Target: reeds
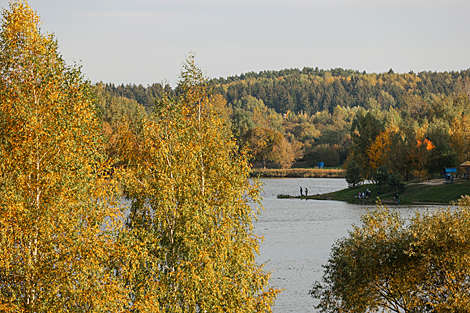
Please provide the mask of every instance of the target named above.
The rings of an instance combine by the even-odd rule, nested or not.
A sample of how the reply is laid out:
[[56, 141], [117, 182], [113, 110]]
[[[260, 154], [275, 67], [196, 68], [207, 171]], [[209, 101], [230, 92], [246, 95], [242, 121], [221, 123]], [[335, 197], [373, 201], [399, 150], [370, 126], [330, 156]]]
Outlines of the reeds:
[[322, 169], [318, 168], [308, 169], [295, 168], [293, 169], [252, 169], [251, 176], [254, 177], [280, 177], [317, 178], [345, 178], [345, 171], [342, 169]]

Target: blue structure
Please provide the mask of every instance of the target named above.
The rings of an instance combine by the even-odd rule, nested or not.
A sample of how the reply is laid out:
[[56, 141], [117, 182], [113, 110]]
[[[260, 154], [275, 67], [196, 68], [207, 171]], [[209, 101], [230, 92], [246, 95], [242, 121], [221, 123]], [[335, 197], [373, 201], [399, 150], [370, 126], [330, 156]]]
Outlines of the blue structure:
[[320, 168], [324, 168], [324, 162], [318, 162], [318, 167]]
[[452, 173], [457, 173], [457, 169], [455, 168], [444, 168], [443, 177], [444, 180], [453, 181]]

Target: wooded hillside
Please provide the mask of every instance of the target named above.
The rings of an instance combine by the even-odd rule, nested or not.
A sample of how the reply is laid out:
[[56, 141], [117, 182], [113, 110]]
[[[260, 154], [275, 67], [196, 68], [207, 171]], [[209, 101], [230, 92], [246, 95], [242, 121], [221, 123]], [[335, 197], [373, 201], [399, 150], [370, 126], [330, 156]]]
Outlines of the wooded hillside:
[[214, 79], [213, 81], [217, 89], [229, 103], [233, 103], [249, 95], [261, 100], [265, 103], [267, 107], [275, 109], [278, 113], [295, 112], [303, 112], [310, 114], [325, 110], [332, 114], [335, 106], [348, 107], [362, 107], [367, 108], [377, 103], [383, 109], [404, 107], [409, 97], [416, 95], [428, 100], [434, 95], [450, 95], [463, 89], [470, 76], [470, 69], [454, 72], [428, 72], [396, 74], [392, 69], [387, 73], [368, 73], [342, 69], [321, 70], [317, 68], [303, 68], [302, 70], [296, 69], [287, 69], [279, 71], [266, 71], [258, 73], [249, 73], [227, 78]]
[[[464, 145], [460, 143], [465, 133], [458, 130], [465, 126], [462, 119], [468, 112], [468, 95], [470, 91], [470, 69], [454, 72], [428, 72], [396, 74], [392, 71], [379, 74], [340, 69], [324, 70], [306, 68], [275, 71], [252, 72], [238, 76], [210, 80], [223, 116], [231, 127], [240, 145], [249, 147], [252, 152], [255, 166], [263, 167], [268, 166], [287, 168], [293, 166], [312, 167], [323, 161], [326, 166], [337, 166], [345, 163], [349, 155], [354, 151], [354, 160], [363, 167], [362, 174], [366, 178], [378, 167], [386, 164], [401, 164], [400, 172], [403, 176], [419, 168], [420, 176], [426, 168], [427, 172], [440, 171], [440, 167], [465, 159]], [[97, 84], [97, 99], [109, 133], [123, 116], [134, 121], [158, 102], [164, 92], [178, 94], [178, 89], [172, 90], [169, 85], [155, 84], [149, 86]], [[405, 162], [393, 158], [384, 160], [383, 150], [391, 141], [391, 136], [399, 137], [408, 148], [403, 148], [413, 161]], [[439, 143], [431, 153], [433, 161], [423, 161], [418, 167], [418, 141]], [[358, 135], [366, 125], [371, 123], [370, 127], [376, 127], [368, 134], [375, 136], [360, 144]], [[395, 140], [396, 147], [402, 147]]]

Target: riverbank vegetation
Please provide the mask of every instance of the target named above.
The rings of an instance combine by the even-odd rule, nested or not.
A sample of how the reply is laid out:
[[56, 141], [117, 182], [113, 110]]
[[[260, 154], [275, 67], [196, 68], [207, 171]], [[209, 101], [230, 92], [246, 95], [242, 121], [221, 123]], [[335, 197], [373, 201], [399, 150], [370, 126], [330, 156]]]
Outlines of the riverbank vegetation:
[[321, 168], [305, 169], [301, 168], [289, 169], [271, 169], [253, 168], [251, 171], [251, 177], [266, 177], [264, 178], [272, 177], [291, 177], [308, 178], [344, 178], [345, 171], [341, 169], [325, 169]]
[[323, 312], [375, 312], [385, 310], [393, 312], [468, 312], [470, 308], [470, 295], [468, 291], [470, 279], [468, 251], [470, 247], [470, 198], [466, 196], [460, 200], [458, 208], [438, 211], [423, 214], [417, 213], [408, 223], [397, 213], [383, 206], [362, 216], [362, 226], [355, 226], [347, 237], [341, 239], [334, 244], [324, 272], [322, 281], [316, 281], [309, 293], [319, 301], [315, 308]]
[[[468, 195], [470, 188], [470, 181], [457, 179], [452, 183], [446, 182], [440, 179], [424, 182], [406, 182], [402, 189], [397, 190], [390, 188], [383, 188], [375, 184], [366, 184], [326, 194], [309, 196], [309, 198], [321, 200], [333, 200], [346, 201], [351, 203], [364, 204], [373, 204], [377, 202], [378, 198], [384, 203], [391, 204], [423, 204], [430, 203], [449, 204], [460, 199], [464, 195]], [[369, 188], [371, 196], [367, 198], [358, 197], [360, 192], [364, 192]], [[395, 199], [395, 193], [399, 196]]]

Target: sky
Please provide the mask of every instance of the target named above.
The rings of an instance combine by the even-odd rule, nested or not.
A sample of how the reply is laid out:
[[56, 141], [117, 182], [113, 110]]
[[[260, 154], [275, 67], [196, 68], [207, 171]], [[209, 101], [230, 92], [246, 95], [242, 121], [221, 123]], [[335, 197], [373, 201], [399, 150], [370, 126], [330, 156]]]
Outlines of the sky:
[[[166, 82], [175, 87], [182, 65], [189, 54], [194, 53], [196, 62], [209, 78], [227, 77], [253, 71], [276, 70], [288, 68], [318, 67], [322, 69], [340, 68], [379, 73], [392, 69], [396, 72], [445, 71], [470, 69], [470, 0], [69, 0], [29, 0], [28, 4], [35, 9], [42, 19], [41, 32], [54, 33], [59, 43], [59, 50], [69, 65], [75, 62], [81, 65], [85, 77], [93, 82], [101, 81], [118, 85], [131, 83], [145, 85]], [[1, 7], [8, 8], [8, 0], [0, 0]]]

